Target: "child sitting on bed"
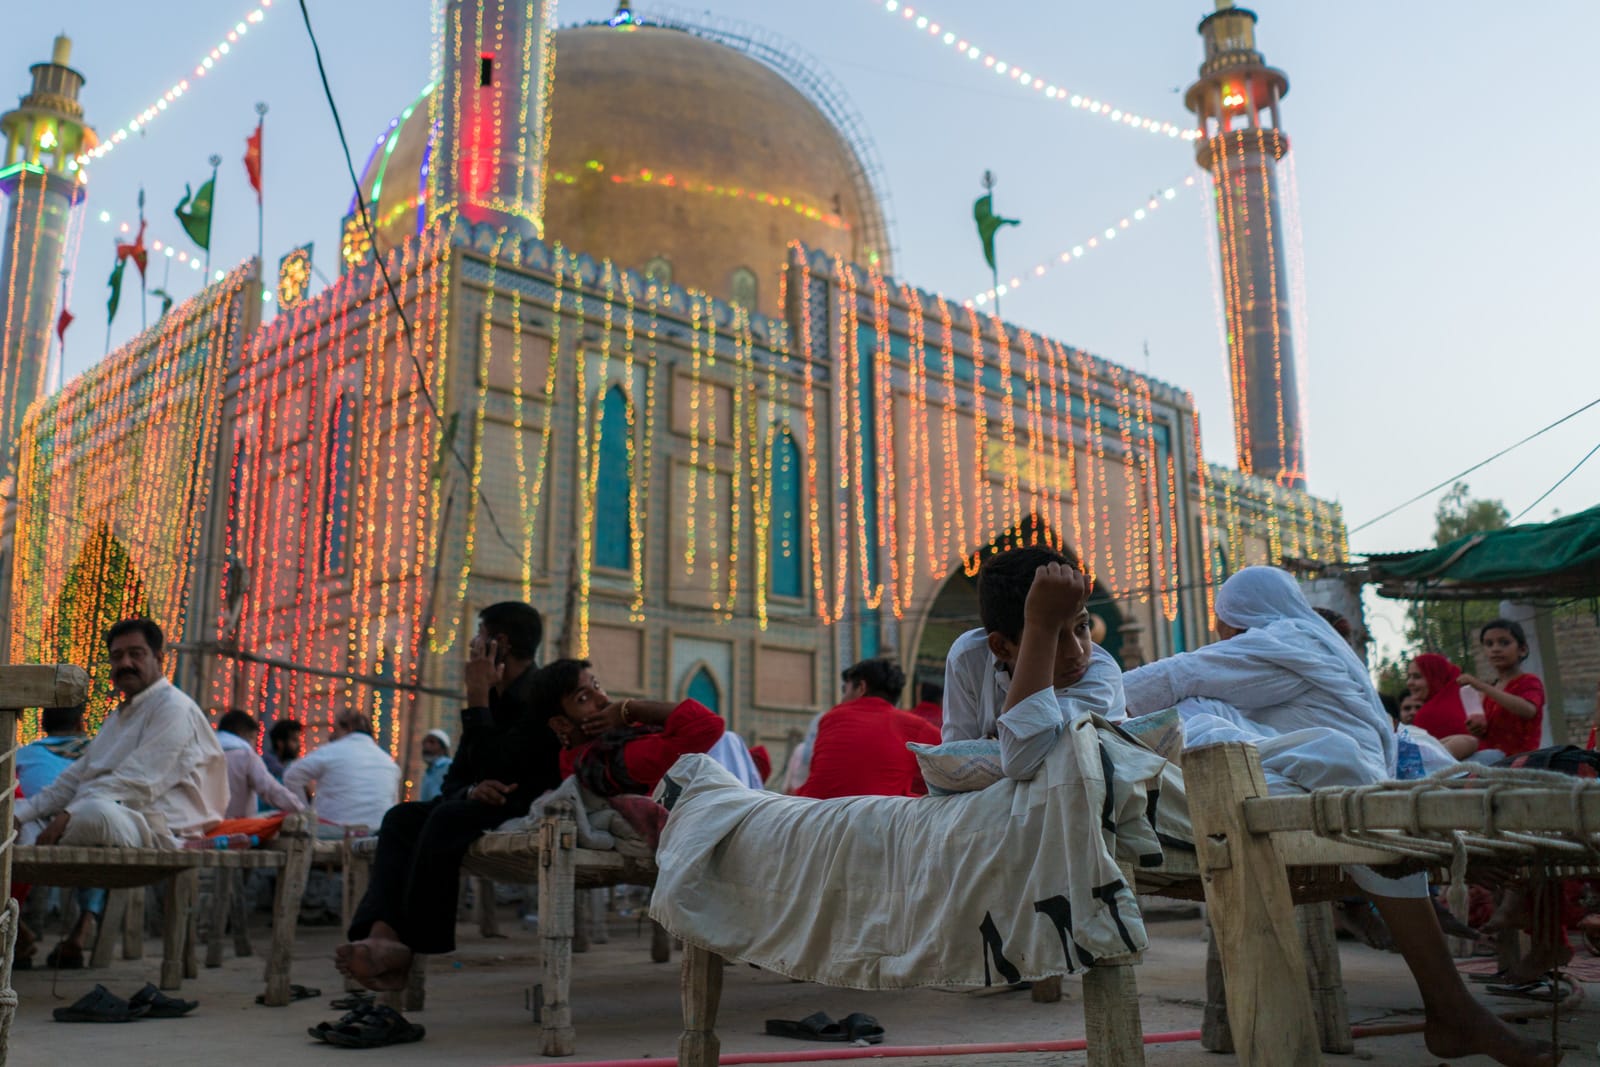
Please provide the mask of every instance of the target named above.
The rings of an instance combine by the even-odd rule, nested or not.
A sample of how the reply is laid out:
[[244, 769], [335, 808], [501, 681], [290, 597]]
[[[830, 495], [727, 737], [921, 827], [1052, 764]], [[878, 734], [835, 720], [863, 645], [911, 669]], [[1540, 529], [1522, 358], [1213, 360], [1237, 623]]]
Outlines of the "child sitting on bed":
[[599, 797], [650, 793], [668, 769], [684, 754], [709, 752], [726, 730], [722, 718], [691, 698], [676, 704], [627, 698], [613, 703], [601, 687], [588, 660], [561, 659], [540, 669], [533, 680], [533, 704], [549, 717], [549, 726], [564, 746], [559, 759], [563, 777], [575, 776], [584, 789]]
[[[1000, 738], [1002, 767], [1009, 778], [1031, 780], [1054, 745], [1064, 724], [1085, 714], [1098, 714], [1112, 721], [1125, 718], [1122, 673], [1115, 660], [1090, 639], [1090, 615], [1086, 608], [1093, 582], [1080, 572], [1076, 558], [1042, 545], [1003, 551], [984, 561], [977, 578], [981, 628], [966, 632], [953, 643], [945, 665], [943, 741]], [[1024, 632], [1024, 607], [1037, 573], [1045, 566], [1060, 566], [1078, 577], [1074, 600], [1061, 606], [1071, 617], [1071, 625], [1061, 632], [1048, 682], [1054, 688], [1060, 711], [1034, 722], [1003, 717]]]

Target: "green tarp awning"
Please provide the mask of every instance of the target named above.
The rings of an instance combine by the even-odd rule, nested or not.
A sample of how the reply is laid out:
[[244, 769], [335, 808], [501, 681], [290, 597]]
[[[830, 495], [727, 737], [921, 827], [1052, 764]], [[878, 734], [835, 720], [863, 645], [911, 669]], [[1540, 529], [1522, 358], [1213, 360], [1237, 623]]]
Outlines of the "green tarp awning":
[[1600, 596], [1600, 505], [1548, 523], [1516, 526], [1496, 531], [1470, 535], [1433, 549], [1369, 556], [1370, 576], [1382, 596], [1406, 599], [1542, 599]]

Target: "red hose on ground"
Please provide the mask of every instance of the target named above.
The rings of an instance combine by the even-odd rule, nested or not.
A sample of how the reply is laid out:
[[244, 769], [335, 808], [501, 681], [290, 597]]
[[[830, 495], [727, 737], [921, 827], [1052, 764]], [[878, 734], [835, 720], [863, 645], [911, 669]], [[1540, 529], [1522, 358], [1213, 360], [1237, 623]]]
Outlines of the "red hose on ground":
[[[753, 1064], [786, 1064], [878, 1058], [896, 1058], [1083, 1051], [1088, 1046], [1085, 1038], [1054, 1041], [914, 1046], [876, 1046], [752, 1053], [732, 1053], [721, 1056], [719, 1063], [725, 1067]], [[665, 1057], [564, 1063], [562, 1067], [663, 1067], [673, 1061]], [[1149, 1045], [1199, 1041], [1201, 1033], [1198, 1029], [1144, 1035], [1144, 1044]]]

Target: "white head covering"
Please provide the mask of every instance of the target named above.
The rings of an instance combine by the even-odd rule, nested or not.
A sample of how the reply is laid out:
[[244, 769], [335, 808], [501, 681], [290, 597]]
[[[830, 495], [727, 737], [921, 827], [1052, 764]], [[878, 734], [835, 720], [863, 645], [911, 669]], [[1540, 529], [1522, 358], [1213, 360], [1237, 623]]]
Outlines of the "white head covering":
[[423, 736], [434, 738], [441, 744], [448, 754], [451, 749], [451, 740], [449, 734], [441, 728], [435, 728], [430, 730]]
[[1249, 566], [1229, 577], [1218, 591], [1215, 607], [1217, 617], [1230, 626], [1247, 631], [1233, 640], [1241, 643], [1238, 650], [1248, 651], [1277, 667], [1299, 675], [1350, 714], [1371, 725], [1380, 738], [1388, 762], [1392, 768], [1395, 744], [1390, 720], [1379, 699], [1364, 665], [1334, 628], [1314, 611], [1292, 577], [1285, 571], [1269, 566]]

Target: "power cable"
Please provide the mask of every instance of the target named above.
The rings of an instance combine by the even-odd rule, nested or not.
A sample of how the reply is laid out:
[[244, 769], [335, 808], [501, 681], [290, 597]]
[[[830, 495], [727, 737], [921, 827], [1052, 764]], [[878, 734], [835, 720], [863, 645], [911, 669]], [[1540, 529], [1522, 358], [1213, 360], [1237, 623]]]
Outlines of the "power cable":
[[[306, 0], [299, 0], [299, 7], [314, 54], [322, 88], [334, 122], [358, 208], [361, 222], [373, 251], [373, 257], [393, 306], [404, 328], [404, 347], [416, 374], [419, 388], [436, 423], [444, 430], [445, 424], [436, 401], [431, 392], [425, 371], [416, 355], [413, 325], [406, 314], [377, 243], [377, 238], [353, 163], [341, 116], [333, 96], [319, 44], [312, 25]], [[520, 549], [504, 533], [487, 496], [480, 485], [474, 490], [496, 535], [520, 562], [526, 564]], [[448, 437], [442, 442], [471, 481], [472, 468]]]
[[1600, 396], [1472, 466], [1428, 488], [1370, 520], [1348, 530], [1347, 535], [1354, 534], [1366, 529], [1474, 472], [1590, 409], [1600, 405]]
[[1513, 518], [1508, 525], [1514, 525], [1542, 502], [1574, 474], [1591, 458], [1600, 450], [1600, 443], [1597, 443], [1592, 449], [1548, 489]]

